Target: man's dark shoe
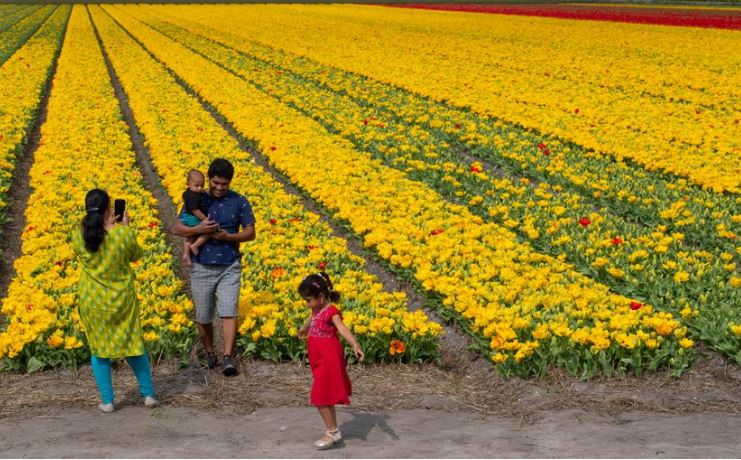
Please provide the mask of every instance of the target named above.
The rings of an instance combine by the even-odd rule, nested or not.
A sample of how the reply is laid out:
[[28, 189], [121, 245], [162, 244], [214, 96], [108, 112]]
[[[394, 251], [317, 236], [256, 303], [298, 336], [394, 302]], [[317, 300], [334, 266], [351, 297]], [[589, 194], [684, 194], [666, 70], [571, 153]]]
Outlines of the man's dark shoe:
[[216, 367], [217, 363], [217, 358], [215, 354], [216, 353], [207, 353], [206, 360], [208, 369], [213, 369]]
[[238, 375], [238, 371], [234, 364], [234, 357], [225, 355], [222, 360], [222, 372], [226, 377], [232, 377]]

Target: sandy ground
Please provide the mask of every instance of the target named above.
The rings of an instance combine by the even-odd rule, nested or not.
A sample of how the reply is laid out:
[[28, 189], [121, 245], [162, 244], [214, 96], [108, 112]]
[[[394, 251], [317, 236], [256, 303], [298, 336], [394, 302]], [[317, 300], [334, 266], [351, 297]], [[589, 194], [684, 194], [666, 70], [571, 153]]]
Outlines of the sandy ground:
[[257, 361], [240, 361], [241, 375], [230, 380], [193, 362], [187, 369], [172, 363], [161, 363], [154, 368], [155, 387], [163, 406], [153, 410], [143, 408], [131, 370], [121, 363], [113, 374], [118, 409], [111, 415], [97, 411], [98, 396], [89, 366], [30, 375], [0, 374], [0, 457], [228, 457], [334, 457], [591, 457], [606, 458], [739, 457], [741, 453], [741, 371], [715, 355], [698, 362], [693, 370], [676, 380], [662, 374], [583, 381], [555, 372], [543, 379], [501, 379], [492, 372], [473, 367], [384, 365], [350, 367], [354, 386], [353, 405], [337, 411], [346, 442], [327, 452], [315, 451], [311, 444], [323, 431], [317, 412], [307, 404], [312, 377], [306, 364], [273, 364]]
[[339, 418], [345, 441], [330, 451], [319, 452], [310, 445], [318, 435], [318, 416], [311, 407], [263, 408], [242, 416], [225, 410], [213, 411], [174, 407], [164, 407], [155, 411], [129, 405], [111, 414], [102, 414], [93, 409], [59, 410], [18, 420], [0, 420], [0, 452], [3, 457], [211, 457], [220, 458], [243, 457], [307, 457], [311, 458], [388, 457], [416, 458], [423, 457], [583, 457], [611, 458], [737, 457], [741, 451], [741, 414], [671, 415], [632, 411], [613, 416], [576, 410], [554, 410], [535, 423], [523, 425], [508, 417], [488, 416], [470, 412], [446, 412], [434, 410], [404, 410], [373, 412], [339, 409]]

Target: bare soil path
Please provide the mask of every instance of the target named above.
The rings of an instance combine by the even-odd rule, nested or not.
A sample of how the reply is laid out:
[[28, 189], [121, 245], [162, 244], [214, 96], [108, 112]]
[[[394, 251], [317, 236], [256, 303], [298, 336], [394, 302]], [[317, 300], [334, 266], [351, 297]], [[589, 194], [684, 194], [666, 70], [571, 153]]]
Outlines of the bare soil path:
[[195, 364], [181, 369], [173, 363], [161, 363], [154, 368], [155, 387], [164, 405], [155, 411], [143, 408], [131, 370], [121, 361], [114, 375], [117, 409], [112, 415], [97, 411], [98, 395], [89, 366], [28, 375], [0, 373], [0, 457], [357, 457], [629, 457], [652, 458], [677, 457], [737, 457], [741, 451], [741, 370], [713, 354], [697, 363], [694, 369], [677, 380], [661, 374], [580, 381], [553, 371], [547, 379], [502, 379], [491, 372], [466, 367], [422, 365], [351, 366], [350, 373], [354, 386], [353, 405], [339, 410], [340, 424], [347, 441], [329, 452], [315, 452], [310, 443], [322, 433], [319, 416], [308, 404], [312, 375], [307, 365], [299, 363], [272, 364], [256, 361], [240, 361], [241, 374], [231, 380]]

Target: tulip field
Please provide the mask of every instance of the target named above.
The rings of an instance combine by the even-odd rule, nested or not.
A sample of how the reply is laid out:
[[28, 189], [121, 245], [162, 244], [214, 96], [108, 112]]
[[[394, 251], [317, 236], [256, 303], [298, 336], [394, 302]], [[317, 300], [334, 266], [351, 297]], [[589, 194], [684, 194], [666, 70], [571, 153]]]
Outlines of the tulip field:
[[[680, 9], [662, 13], [660, 7], [637, 7], [620, 14], [593, 8], [577, 14], [568, 7], [536, 8], [403, 5], [399, 6], [339, 5], [0, 5], [0, 224], [15, 218], [5, 212], [16, 167], [43, 112], [39, 145], [33, 152], [20, 254], [0, 314], [0, 368], [29, 371], [84, 362], [89, 356], [76, 307], [79, 270], [70, 245], [82, 217], [85, 192], [98, 186], [126, 200], [146, 256], [135, 266], [145, 340], [155, 355], [187, 357], [197, 339], [192, 306], [157, 210], [158, 201], [145, 183], [130, 130], [137, 131], [163, 190], [179, 209], [188, 170], [206, 170], [213, 157], [227, 158], [237, 169], [231, 188], [250, 199], [257, 222], [257, 241], [244, 244], [238, 344], [245, 355], [275, 361], [304, 359], [305, 347], [296, 332], [310, 312], [295, 290], [304, 275], [324, 269], [334, 278], [344, 319], [372, 362], [421, 362], [438, 360], [448, 325], [466, 337], [472, 350], [504, 375], [539, 376], [556, 367], [578, 376], [669, 369], [675, 376], [690, 368], [699, 351], [712, 350], [741, 365], [741, 8]], [[389, 291], [347, 243], [357, 241], [398, 280], [410, 283], [425, 298], [425, 309], [414, 309], [405, 292]]]

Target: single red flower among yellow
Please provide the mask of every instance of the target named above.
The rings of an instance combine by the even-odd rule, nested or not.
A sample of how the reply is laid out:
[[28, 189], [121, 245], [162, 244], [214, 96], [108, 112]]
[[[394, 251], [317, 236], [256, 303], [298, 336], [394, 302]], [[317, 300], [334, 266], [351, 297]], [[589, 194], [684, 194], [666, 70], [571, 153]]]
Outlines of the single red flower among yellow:
[[632, 310], [638, 310], [644, 305], [641, 303], [636, 301], [632, 301], [630, 304], [631, 311]]
[[401, 341], [397, 339], [393, 339], [391, 342], [389, 352], [391, 356], [399, 355], [404, 353], [406, 348], [405, 344]]
[[622, 238], [618, 237], [616, 237], [612, 239], [612, 244], [616, 246], [617, 246], [623, 243], [623, 242]]
[[275, 280], [276, 279], [284, 275], [287, 272], [281, 267], [276, 267], [272, 272], [272, 276]]
[[580, 226], [585, 227], [585, 228], [591, 224], [591, 220], [589, 218], [585, 217], [581, 217], [578, 222]]

